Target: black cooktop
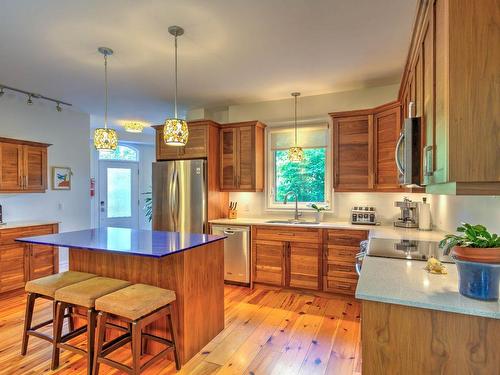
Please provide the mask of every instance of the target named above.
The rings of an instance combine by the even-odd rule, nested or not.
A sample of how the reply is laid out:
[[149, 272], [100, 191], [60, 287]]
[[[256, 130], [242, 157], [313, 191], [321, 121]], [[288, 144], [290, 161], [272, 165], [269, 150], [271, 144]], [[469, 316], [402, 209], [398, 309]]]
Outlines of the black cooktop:
[[439, 247], [439, 242], [435, 241], [407, 240], [408, 239], [390, 239], [370, 238], [367, 249], [367, 255], [378, 257], [395, 258], [413, 260], [427, 261], [431, 256], [443, 262], [450, 263], [454, 263], [453, 259], [449, 256], [443, 255], [443, 251]]

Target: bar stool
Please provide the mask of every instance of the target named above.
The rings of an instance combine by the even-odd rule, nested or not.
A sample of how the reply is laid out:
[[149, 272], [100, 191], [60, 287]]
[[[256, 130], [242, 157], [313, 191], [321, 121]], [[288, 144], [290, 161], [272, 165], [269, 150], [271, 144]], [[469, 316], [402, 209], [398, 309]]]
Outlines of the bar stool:
[[[60, 348], [65, 349], [87, 357], [87, 373], [91, 375], [94, 351], [96, 312], [94, 308], [96, 299], [100, 297], [131, 285], [131, 283], [127, 281], [98, 276], [60, 289], [56, 291], [54, 298], [56, 302], [56, 315], [54, 329], [53, 351], [51, 369], [54, 370], [59, 366]], [[76, 308], [82, 308], [86, 309], [86, 314], [79, 317], [86, 318], [87, 324], [62, 336], [62, 329], [64, 317], [64, 311], [67, 307]], [[87, 331], [87, 349], [85, 350], [67, 343], [67, 341], [79, 336]]]
[[[47, 335], [36, 331], [50, 324], [55, 321], [56, 302], [54, 300], [54, 296], [57, 290], [64, 287], [83, 281], [96, 277], [95, 274], [72, 271], [67, 271], [60, 273], [28, 281], [25, 286], [25, 290], [27, 293], [27, 298], [23, 333], [22, 342], [21, 355], [26, 355], [28, 344], [29, 336], [34, 336], [48, 341], [52, 343], [53, 337]], [[35, 326], [31, 327], [34, 310], [35, 301], [39, 298], [53, 301], [53, 318], [38, 324]], [[73, 322], [71, 316], [72, 311], [69, 308], [69, 312], [63, 316], [69, 318], [69, 324], [71, 331], [73, 328]]]
[[[169, 351], [173, 350], [176, 367], [179, 371], [181, 366], [176, 345], [176, 334], [172, 319], [171, 303], [176, 299], [175, 292], [145, 284], [135, 284], [97, 299], [94, 307], [99, 311], [96, 335], [97, 335], [97, 345], [94, 359], [93, 374], [98, 375], [100, 362], [130, 374], [136, 375], [154, 363]], [[106, 322], [109, 315], [127, 323], [131, 326], [130, 331], [104, 344], [106, 326]], [[165, 348], [141, 366], [140, 361], [142, 342], [142, 337], [167, 345]], [[142, 332], [143, 328], [160, 318], [167, 316], [168, 328], [171, 334], [171, 340]], [[115, 350], [131, 341], [132, 351], [132, 367], [128, 366], [105, 357]]]

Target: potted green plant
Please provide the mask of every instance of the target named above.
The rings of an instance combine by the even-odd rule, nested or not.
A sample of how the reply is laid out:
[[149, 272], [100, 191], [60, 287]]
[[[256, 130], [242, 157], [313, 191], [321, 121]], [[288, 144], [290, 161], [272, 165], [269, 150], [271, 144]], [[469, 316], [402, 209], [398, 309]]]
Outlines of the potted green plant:
[[490, 233], [484, 225], [472, 225], [467, 223], [463, 223], [457, 229], [458, 234], [448, 234], [440, 243], [445, 255], [451, 253], [456, 263], [459, 274], [459, 290], [461, 294], [472, 298], [484, 300], [498, 300], [499, 296], [500, 266], [500, 237], [496, 234]]
[[310, 205], [311, 208], [315, 210], [315, 222], [320, 223], [322, 220], [323, 222], [324, 211], [329, 207], [325, 206], [319, 206], [318, 204], [314, 203]]

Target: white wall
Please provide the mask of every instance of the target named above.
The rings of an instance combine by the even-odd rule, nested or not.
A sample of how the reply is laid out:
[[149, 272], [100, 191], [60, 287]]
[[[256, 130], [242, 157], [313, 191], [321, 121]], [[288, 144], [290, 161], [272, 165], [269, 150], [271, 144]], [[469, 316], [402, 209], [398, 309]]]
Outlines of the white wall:
[[[60, 231], [67, 231], [85, 229], [90, 226], [90, 202], [89, 193], [90, 159], [88, 148], [89, 130], [90, 122], [89, 115], [64, 107], [62, 112], [56, 112], [55, 105], [36, 101], [29, 107], [26, 103], [26, 98], [7, 93], [0, 100], [0, 136], [33, 141], [38, 141], [53, 144], [48, 149], [48, 164], [49, 188], [46, 193], [22, 194], [0, 194], [0, 203], [3, 207], [4, 221], [33, 220], [60, 220]], [[72, 187], [70, 191], [63, 191], [51, 190], [50, 186], [51, 166], [64, 166], [71, 167], [73, 173], [72, 180]], [[67, 252], [61, 251], [61, 263], [67, 260]]]
[[[328, 119], [328, 112], [370, 108], [395, 100], [397, 96], [399, 85], [389, 85], [385, 86], [340, 92], [311, 96], [301, 96], [298, 100], [298, 115], [299, 121], [309, 120], [316, 121], [319, 119], [324, 120]], [[188, 120], [193, 120], [205, 117], [221, 123], [257, 120], [264, 122], [269, 126], [285, 121], [290, 121], [293, 117], [293, 99], [291, 98], [263, 102], [249, 103], [228, 106], [226, 110], [220, 108], [212, 109], [195, 109], [188, 111], [187, 116]]]

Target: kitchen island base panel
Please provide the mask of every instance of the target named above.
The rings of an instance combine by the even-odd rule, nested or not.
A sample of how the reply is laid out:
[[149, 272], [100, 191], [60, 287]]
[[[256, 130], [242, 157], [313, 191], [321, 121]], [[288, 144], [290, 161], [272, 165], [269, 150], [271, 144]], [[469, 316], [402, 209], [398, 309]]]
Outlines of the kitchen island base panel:
[[497, 345], [500, 341], [500, 320], [483, 317], [370, 301], [362, 301], [362, 373], [374, 375], [397, 374], [413, 375], [430, 374], [497, 374], [500, 367], [500, 358]]
[[[89, 272], [101, 276], [126, 280], [135, 283], [143, 283], [175, 291], [177, 300], [172, 304], [173, 318], [176, 328], [180, 360], [183, 365], [197, 353], [224, 328], [224, 264], [223, 241], [217, 241], [182, 252], [159, 258], [147, 257], [73, 248], [69, 248], [69, 268], [73, 271]], [[145, 331], [164, 337], [167, 330], [166, 319], [151, 324]], [[147, 353], [156, 353], [163, 348], [160, 344], [152, 342], [145, 349]]]

